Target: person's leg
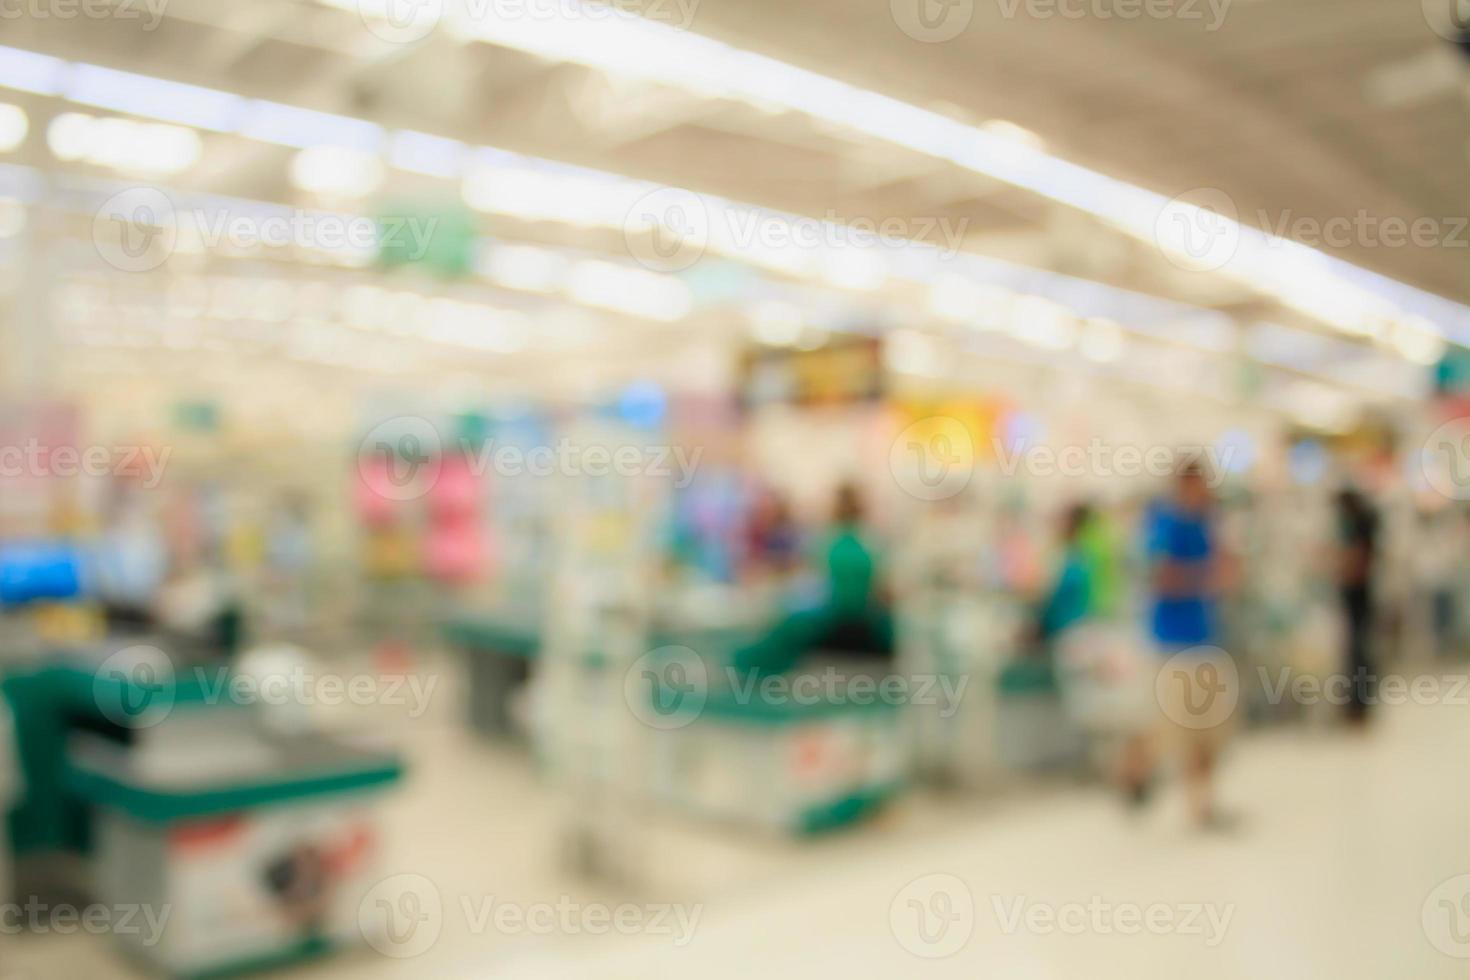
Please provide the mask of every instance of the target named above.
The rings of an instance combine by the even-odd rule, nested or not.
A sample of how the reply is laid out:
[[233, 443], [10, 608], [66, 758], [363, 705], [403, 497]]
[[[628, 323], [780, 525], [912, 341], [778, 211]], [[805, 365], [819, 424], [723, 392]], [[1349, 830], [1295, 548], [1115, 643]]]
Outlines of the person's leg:
[[1117, 779], [1129, 802], [1136, 805], [1146, 802], [1154, 774], [1155, 763], [1152, 741], [1147, 733], [1133, 735], [1124, 742], [1119, 758]]
[[1210, 824], [1215, 814], [1213, 778], [1215, 767], [1215, 753], [1213, 748], [1205, 739], [1196, 739], [1188, 746], [1185, 756], [1185, 771], [1186, 787], [1191, 813], [1196, 823], [1202, 826]]
[[1366, 721], [1372, 694], [1372, 671], [1369, 652], [1371, 626], [1370, 615], [1370, 602], [1364, 590], [1351, 590], [1344, 594], [1347, 638], [1347, 662], [1345, 666], [1349, 677], [1349, 701], [1346, 709], [1349, 720], [1357, 725]]

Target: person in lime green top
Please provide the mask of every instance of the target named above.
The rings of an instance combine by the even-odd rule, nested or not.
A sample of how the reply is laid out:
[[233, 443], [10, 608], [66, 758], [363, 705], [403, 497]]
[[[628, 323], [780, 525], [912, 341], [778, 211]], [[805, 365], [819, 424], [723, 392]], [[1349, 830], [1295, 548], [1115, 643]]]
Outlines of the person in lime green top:
[[1090, 575], [1091, 615], [1109, 620], [1119, 615], [1123, 610], [1126, 598], [1126, 579], [1122, 543], [1111, 519], [1101, 511], [1089, 507], [1089, 514], [1078, 531], [1077, 542]]

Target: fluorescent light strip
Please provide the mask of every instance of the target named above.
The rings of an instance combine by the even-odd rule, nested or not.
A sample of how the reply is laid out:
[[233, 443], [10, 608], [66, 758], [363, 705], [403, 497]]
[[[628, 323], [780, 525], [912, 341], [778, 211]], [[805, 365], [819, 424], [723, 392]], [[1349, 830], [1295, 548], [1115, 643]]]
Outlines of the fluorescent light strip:
[[[450, 24], [462, 36], [538, 55], [707, 95], [739, 99], [761, 107], [774, 105], [802, 112], [959, 165], [1104, 218], [1144, 241], [1155, 242], [1157, 220], [1170, 200], [1163, 196], [1055, 157], [1039, 149], [841, 81], [655, 21], [577, 15], [579, 0], [565, 0], [573, 15], [556, 18], [499, 19], [472, 16], [467, 7], [452, 10]], [[1239, 228], [1241, 247], [1222, 271], [1336, 327], [1347, 329], [1346, 318], [1393, 309], [1430, 318], [1459, 343], [1470, 345], [1470, 308], [1374, 273], [1297, 243], [1233, 222]]]
[[72, 102], [123, 112], [219, 132], [233, 132], [238, 128], [246, 100], [238, 95], [86, 64], [76, 64], [66, 87], [65, 97]]
[[66, 71], [67, 63], [60, 59], [24, 50], [0, 46], [0, 86], [47, 96], [55, 96], [60, 94]]
[[[1108, 218], [1139, 237], [1152, 238], [1154, 217], [1165, 202], [1161, 196], [1052, 157], [1040, 150], [799, 68], [651, 22], [620, 18], [598, 22], [607, 30], [645, 32], [667, 45], [670, 31], [677, 44], [693, 44], [700, 55], [690, 76], [713, 85], [707, 66], [733, 57], [749, 71], [716, 89], [767, 103], [773, 101], [935, 154]], [[1394, 312], [1377, 293], [1390, 292], [1402, 307], [1450, 328], [1451, 339], [1470, 345], [1470, 308], [1242, 225], [1236, 267], [1249, 267], [1252, 278], [1295, 308], [1347, 330], [1347, 319], [1367, 310], [1389, 318]], [[299, 148], [329, 143], [377, 150], [385, 135], [381, 127], [365, 121], [79, 63], [72, 67], [89, 79], [81, 91], [99, 99], [96, 80], [108, 79], [132, 94], [113, 98], [134, 114], [174, 121], [168, 98], [142, 99], [139, 94], [174, 94], [205, 116], [199, 124], [228, 129], [220, 110], [243, 106], [242, 136]], [[1035, 279], [1042, 293], [1055, 298], [1057, 289], [1127, 300], [1128, 313], [1110, 302], [1103, 306], [1067, 301], [1080, 315], [1112, 317], [1140, 327], [1158, 323], [1158, 313], [1173, 308], [1166, 327], [1176, 333], [1189, 320], [1194, 336], [1173, 338], [1212, 349], [1225, 349], [1231, 321], [1225, 315], [1058, 274], [966, 255], [958, 256], [989, 281], [1001, 268]], [[613, 71], [624, 70], [688, 88], [676, 75], [667, 77], [669, 59], [608, 53], [607, 39], [564, 47], [545, 47], [546, 29], [571, 23], [577, 32], [588, 25], [577, 21], [477, 22], [482, 39]], [[617, 187], [621, 196], [655, 191], [657, 184], [482, 146], [472, 152], [476, 163], [520, 168], [551, 177], [585, 181], [588, 192]], [[785, 274], [810, 274], [810, 258], [769, 254], [721, 239], [716, 221], [712, 250]], [[0, 86], [13, 75], [23, 80], [47, 73], [60, 78], [67, 64], [50, 57], [0, 46]], [[437, 176], [449, 173], [455, 140], [402, 130], [393, 135], [438, 161], [404, 167]], [[703, 195], [703, 202], [726, 211], [725, 231], [756, 214], [785, 220], [813, 221]], [[900, 264], [910, 261], [933, 267], [936, 249], [915, 241], [911, 249], [888, 250]], [[1374, 289], [1355, 289], [1332, 274], [1334, 269], [1348, 269], [1351, 278]], [[770, 87], [771, 77], [799, 85]], [[678, 57], [681, 72], [690, 63]], [[931, 267], [916, 278], [933, 276]], [[426, 141], [440, 141], [431, 152]]]
[[409, 130], [400, 130], [392, 133], [389, 139], [389, 164], [396, 168], [445, 179], [457, 179], [462, 174], [468, 149], [463, 143], [451, 139]]
[[383, 129], [378, 125], [358, 119], [262, 100], [250, 100], [239, 132], [246, 137], [301, 149], [330, 144], [371, 151], [379, 150], [383, 139]]

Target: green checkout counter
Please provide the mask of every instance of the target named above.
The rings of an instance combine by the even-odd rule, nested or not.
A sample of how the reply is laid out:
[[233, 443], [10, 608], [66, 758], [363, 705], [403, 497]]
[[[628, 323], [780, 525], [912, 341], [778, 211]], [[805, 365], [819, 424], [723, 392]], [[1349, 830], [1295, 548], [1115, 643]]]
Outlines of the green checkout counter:
[[360, 749], [323, 737], [280, 737], [265, 732], [251, 706], [216, 701], [221, 664], [146, 670], [82, 651], [9, 666], [0, 685], [14, 719], [23, 791], [8, 820], [10, 840], [22, 865], [64, 864], [83, 857], [83, 880], [65, 883], [86, 892], [90, 902], [107, 908], [140, 910], [110, 928], [125, 950], [155, 973], [199, 979], [271, 967], [363, 941], [358, 918], [360, 901], [381, 877], [375, 801], [403, 775], [401, 761], [392, 754]]
[[[694, 721], [682, 727], [654, 733], [654, 796], [676, 807], [723, 822], [796, 835], [810, 835], [847, 826], [866, 818], [900, 793], [907, 781], [910, 762], [902, 704], [861, 696], [814, 699], [791, 696], [773, 700], [747, 697], [733, 686], [714, 682], [705, 694]], [[797, 675], [814, 676], [829, 666], [834, 673], [844, 673], [843, 664], [811, 662], [781, 677], [783, 690], [800, 691]]]
[[[800, 651], [771, 651], [772, 644], [797, 631], [724, 627], [710, 629], [662, 627], [647, 641], [647, 648], [699, 651], [711, 682], [695, 719], [678, 729], [654, 732], [654, 796], [682, 809], [737, 824], [804, 834], [833, 829], [860, 820], [901, 790], [908, 768], [900, 706], [879, 701], [806, 703], [745, 697], [727, 680], [727, 666], [746, 665], [752, 656], [795, 664]], [[495, 737], [511, 731], [508, 703], [515, 685], [527, 678], [540, 649], [539, 629], [523, 616], [478, 614], [450, 619], [444, 626], [446, 640], [466, 655], [470, 682], [470, 719], [477, 730]], [[789, 678], [811, 668], [811, 664], [777, 672]]]

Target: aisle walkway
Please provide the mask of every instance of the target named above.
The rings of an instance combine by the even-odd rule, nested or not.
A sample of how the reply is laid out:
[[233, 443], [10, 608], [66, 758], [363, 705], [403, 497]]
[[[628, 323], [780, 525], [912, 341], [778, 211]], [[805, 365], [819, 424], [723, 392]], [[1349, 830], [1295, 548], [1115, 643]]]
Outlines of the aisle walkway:
[[[814, 973], [880, 980], [911, 976], [1029, 978], [1303, 978], [1462, 977], [1470, 975], [1470, 950], [1470, 877], [1435, 888], [1470, 869], [1470, 836], [1462, 816], [1470, 810], [1470, 717], [1464, 706], [1390, 708], [1374, 733], [1285, 730], [1253, 735], [1239, 745], [1226, 770], [1225, 796], [1244, 819], [1231, 836], [1202, 837], [1187, 830], [1173, 793], [1140, 819], [1130, 821], [1110, 796], [1091, 788], [1068, 788], [1006, 801], [916, 799], [875, 826], [803, 845], [677, 825], [651, 827], [634, 855], [645, 873], [639, 890], [594, 889], [558, 873], [550, 828], [556, 809], [524, 758], [477, 744], [446, 716], [416, 732], [416, 776], [389, 812], [393, 870], [425, 875], [443, 895], [445, 913], [433, 943], [412, 959], [389, 959], [368, 951], [282, 974], [292, 978], [630, 978], [798, 978]], [[654, 905], [678, 904], [650, 935], [514, 934], [468, 921], [489, 901], [635, 908], [651, 926]], [[0, 938], [0, 977], [132, 977], [100, 938]], [[679, 914], [693, 931], [687, 943], [677, 945]]]
[[1297, 731], [1257, 734], [1239, 748], [1228, 771], [1227, 794], [1242, 812], [1242, 826], [1230, 837], [1202, 837], [1184, 830], [1177, 806], [1167, 802], [1137, 824], [1121, 818], [1112, 801], [1087, 794], [981, 820], [953, 833], [834, 860], [818, 875], [808, 868], [734, 905], [710, 902], [693, 942], [679, 950], [666, 940], [646, 940], [597, 958], [549, 962], [515, 976], [611, 978], [794, 978], [820, 974], [879, 980], [910, 976], [1028, 978], [1302, 978], [1467, 977], [1470, 958], [1470, 836], [1462, 815], [1470, 811], [1470, 716], [1463, 705], [1390, 708], [1382, 726], [1367, 737]]

